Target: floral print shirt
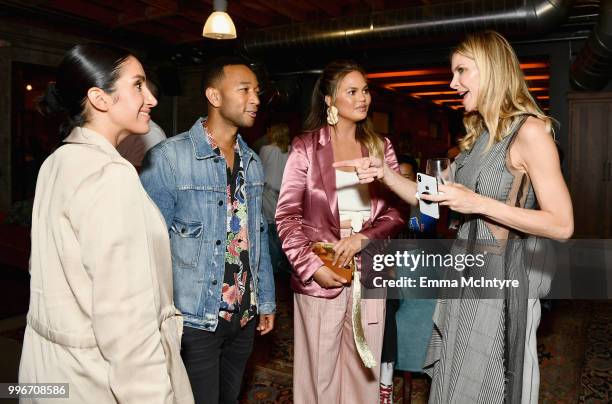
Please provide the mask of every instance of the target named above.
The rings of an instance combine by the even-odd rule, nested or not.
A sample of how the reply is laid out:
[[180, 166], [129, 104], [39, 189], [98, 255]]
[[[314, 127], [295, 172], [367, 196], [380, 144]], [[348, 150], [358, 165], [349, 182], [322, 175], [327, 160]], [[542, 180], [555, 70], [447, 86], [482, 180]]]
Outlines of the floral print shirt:
[[[244, 172], [238, 144], [234, 147], [235, 153], [233, 169], [226, 167], [227, 177], [226, 199], [227, 213], [227, 238], [225, 256], [225, 272], [222, 290], [222, 299], [219, 312], [219, 318], [231, 322], [234, 316], [239, 316], [240, 325], [244, 327], [256, 314], [256, 310], [253, 281], [249, 263], [249, 244], [247, 228], [247, 207]], [[208, 141], [216, 155], [221, 155], [220, 149], [206, 127], [206, 122], [204, 126]]]

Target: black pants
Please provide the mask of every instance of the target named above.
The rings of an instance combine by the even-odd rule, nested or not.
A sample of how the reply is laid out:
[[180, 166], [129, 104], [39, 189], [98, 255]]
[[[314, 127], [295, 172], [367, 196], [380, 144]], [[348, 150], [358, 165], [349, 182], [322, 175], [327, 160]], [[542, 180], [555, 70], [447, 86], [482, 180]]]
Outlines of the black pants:
[[185, 326], [182, 341], [181, 355], [185, 365], [191, 385], [196, 404], [234, 404], [238, 402], [242, 380], [247, 360], [252, 352], [256, 319], [251, 320], [244, 328], [240, 328], [239, 316], [235, 315], [230, 323], [220, 319], [215, 333]]
[[399, 300], [395, 299], [386, 299], [386, 310], [385, 325], [383, 339], [383, 344], [381, 358], [381, 362], [397, 362], [397, 343], [398, 341], [397, 332], [396, 313], [399, 309]]

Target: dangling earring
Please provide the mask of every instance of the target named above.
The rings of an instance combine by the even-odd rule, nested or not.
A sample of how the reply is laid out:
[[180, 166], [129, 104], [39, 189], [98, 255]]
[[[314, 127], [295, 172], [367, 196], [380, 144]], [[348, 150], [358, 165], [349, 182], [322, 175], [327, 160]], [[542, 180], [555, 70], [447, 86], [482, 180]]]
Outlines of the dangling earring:
[[339, 120], [338, 113], [338, 109], [334, 106], [332, 105], [327, 108], [327, 120], [328, 124], [333, 126], [337, 124]]

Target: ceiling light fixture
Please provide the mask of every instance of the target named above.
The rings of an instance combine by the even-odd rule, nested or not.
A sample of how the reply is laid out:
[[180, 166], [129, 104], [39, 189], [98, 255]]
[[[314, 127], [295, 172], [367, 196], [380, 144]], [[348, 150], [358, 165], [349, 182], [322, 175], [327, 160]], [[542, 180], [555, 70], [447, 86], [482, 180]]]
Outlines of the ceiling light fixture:
[[233, 39], [237, 38], [235, 26], [230, 16], [226, 13], [227, 7], [227, 0], [213, 0], [213, 11], [206, 21], [203, 30], [203, 36], [212, 39]]

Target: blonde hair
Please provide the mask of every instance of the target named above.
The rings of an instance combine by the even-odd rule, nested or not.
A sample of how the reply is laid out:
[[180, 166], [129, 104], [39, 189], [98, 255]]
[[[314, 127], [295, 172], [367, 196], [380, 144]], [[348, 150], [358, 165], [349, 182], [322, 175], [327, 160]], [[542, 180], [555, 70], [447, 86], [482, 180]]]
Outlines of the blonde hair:
[[288, 125], [285, 123], [278, 123], [270, 126], [267, 133], [268, 139], [270, 143], [279, 147], [283, 153], [286, 153], [290, 142], [289, 129]]
[[479, 91], [476, 110], [466, 113], [463, 120], [467, 134], [459, 143], [461, 150], [469, 150], [483, 131], [487, 129], [490, 135], [486, 150], [507, 136], [515, 117], [525, 114], [530, 114], [546, 122], [546, 130], [552, 132], [552, 119], [543, 113], [529, 92], [520, 64], [512, 47], [504, 37], [495, 31], [485, 31], [470, 35], [454, 49], [453, 54], [457, 53], [474, 60], [479, 72]]
[[[334, 105], [339, 85], [343, 78], [351, 72], [356, 71], [362, 74], [365, 80], [366, 74], [362, 67], [351, 61], [336, 61], [327, 65], [315, 85], [311, 100], [311, 107], [304, 124], [304, 130], [307, 132], [317, 130], [327, 125], [326, 114], [327, 106], [325, 102], [325, 96], [330, 96], [331, 100], [331, 105]], [[368, 151], [370, 156], [375, 156], [384, 160], [384, 144], [381, 138], [377, 135], [369, 118], [364, 119], [364, 120], [357, 122], [355, 137]]]

